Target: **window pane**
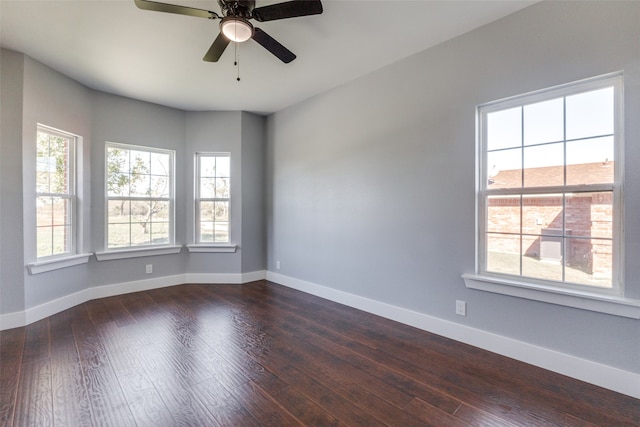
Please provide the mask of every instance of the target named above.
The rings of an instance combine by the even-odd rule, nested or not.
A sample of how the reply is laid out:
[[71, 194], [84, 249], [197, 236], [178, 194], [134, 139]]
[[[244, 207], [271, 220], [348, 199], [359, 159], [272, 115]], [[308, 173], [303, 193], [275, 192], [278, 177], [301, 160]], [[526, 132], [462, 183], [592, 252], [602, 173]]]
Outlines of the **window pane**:
[[612, 252], [612, 241], [604, 239], [567, 239], [567, 248], [565, 280], [569, 282], [585, 285], [603, 287], [607, 288], [612, 286], [613, 259]]
[[55, 171], [56, 166], [55, 157], [51, 157], [49, 143], [49, 134], [44, 132], [39, 131], [37, 135], [37, 145], [36, 150], [37, 154], [36, 161], [36, 170], [37, 192], [51, 193], [50, 184], [51, 174], [56, 172]]
[[538, 146], [528, 147], [524, 148], [524, 187], [534, 187], [557, 186], [564, 185], [564, 154], [563, 143], [558, 143]]
[[211, 156], [199, 156], [200, 166], [200, 177], [216, 177], [216, 158]]
[[108, 200], [108, 223], [128, 223], [131, 221], [130, 214], [130, 202], [127, 200]]
[[58, 198], [52, 198], [52, 225], [65, 225], [70, 223], [70, 200], [66, 199]]
[[226, 157], [222, 156], [223, 157], [216, 157], [216, 176], [219, 177], [230, 177], [230, 157]]
[[107, 172], [108, 176], [119, 173], [129, 174], [129, 150], [113, 147], [107, 147]]
[[228, 210], [229, 203], [227, 202], [215, 202], [215, 221], [229, 221]]
[[214, 178], [201, 178], [200, 181], [200, 198], [215, 198], [216, 179]]
[[37, 237], [37, 257], [42, 257], [51, 256], [53, 253], [53, 246], [52, 227], [37, 227], [36, 231]]
[[40, 162], [41, 159], [38, 159], [39, 163], [38, 164], [38, 170], [36, 173], [36, 191], [39, 193], [50, 193], [49, 187], [50, 183], [50, 175], [48, 171], [41, 171], [42, 165]]
[[152, 244], [164, 244], [169, 243], [169, 222], [152, 222], [151, 225], [151, 234]]
[[133, 174], [149, 174], [151, 170], [151, 153], [146, 151], [130, 150], [130, 163], [131, 161], [130, 172]]
[[606, 88], [593, 91], [570, 96], [566, 97], [566, 102], [567, 140], [605, 135], [614, 134], [614, 91], [613, 87]]
[[494, 150], [504, 148], [518, 147], [522, 145], [522, 109], [518, 107], [516, 108], [499, 111], [487, 114], [487, 150]]
[[492, 272], [516, 275], [520, 275], [520, 236], [504, 234], [487, 233], [487, 271]]
[[489, 232], [504, 233], [520, 233], [520, 219], [521, 215], [520, 196], [489, 196], [487, 202], [487, 229]]
[[108, 247], [111, 248], [122, 247], [126, 247], [130, 246], [130, 224], [108, 224]]
[[[531, 195], [523, 197], [523, 233], [537, 235], [545, 233], [545, 230], [558, 230], [562, 231], [563, 219], [563, 198], [562, 194], [546, 194], [542, 195]], [[539, 254], [539, 250], [534, 250], [532, 253]]]
[[38, 197], [36, 201], [36, 223], [38, 227], [47, 226], [52, 225], [53, 217], [53, 203], [51, 197]]
[[150, 176], [145, 174], [136, 174], [131, 174], [131, 186], [130, 184], [131, 194], [129, 194], [133, 197], [137, 197], [150, 196], [151, 191], [150, 188]]
[[70, 251], [70, 247], [69, 232], [70, 230], [68, 226], [53, 226], [52, 229], [53, 244], [52, 247], [53, 250], [52, 255], [57, 255], [66, 253]]
[[50, 159], [54, 170], [50, 170], [51, 175], [50, 182], [50, 191], [55, 193], [64, 194], [68, 194], [70, 182], [69, 181], [69, 164], [70, 160], [69, 155], [69, 140], [58, 136], [50, 138]]
[[609, 239], [613, 239], [613, 196], [612, 192], [599, 192], [597, 193], [587, 193], [567, 194], [566, 199], [566, 234], [572, 236], [593, 237]]
[[152, 208], [152, 202], [148, 201], [131, 201], [131, 210], [132, 222], [145, 222], [149, 220], [151, 216]]
[[573, 141], [567, 142], [566, 152], [567, 158], [567, 185], [580, 185], [614, 183], [614, 142], [613, 137], [599, 138]]
[[200, 217], [201, 221], [212, 221], [214, 217], [214, 202], [206, 202], [202, 201], [204, 202], [200, 202]]
[[[562, 250], [563, 238], [548, 234], [546, 235], [527, 235], [523, 237], [522, 275], [527, 277], [555, 281], [562, 281], [563, 268], [562, 263]], [[537, 250], [541, 255], [536, 255]]]
[[170, 214], [170, 202], [166, 201], [151, 201], [151, 216], [154, 221], [161, 221], [168, 222]]
[[151, 152], [150, 155], [150, 173], [154, 175], [169, 177], [170, 173], [170, 156], [167, 154]]
[[150, 196], [160, 198], [169, 198], [170, 196], [169, 180], [168, 177], [158, 176], [150, 176]]
[[135, 222], [131, 224], [131, 246], [151, 245], [151, 231], [150, 222], [146, 221], [139, 222]]
[[502, 150], [487, 153], [487, 169], [488, 179], [487, 188], [493, 189], [496, 188], [522, 188], [522, 149], [518, 148], [516, 149]]
[[200, 223], [199, 242], [205, 243], [209, 243], [214, 242], [214, 223], [210, 221], [203, 222], [201, 221]]
[[130, 183], [130, 174], [113, 173], [107, 176], [107, 192], [108, 196], [130, 196], [130, 191], [129, 187]]
[[229, 241], [229, 223], [223, 222], [217, 222], [214, 224], [215, 230], [215, 242], [223, 243]]
[[524, 145], [528, 145], [562, 141], [564, 140], [564, 115], [563, 98], [560, 98], [524, 106]]
[[215, 184], [216, 186], [215, 193], [215, 197], [218, 198], [229, 198], [229, 178], [216, 178]]

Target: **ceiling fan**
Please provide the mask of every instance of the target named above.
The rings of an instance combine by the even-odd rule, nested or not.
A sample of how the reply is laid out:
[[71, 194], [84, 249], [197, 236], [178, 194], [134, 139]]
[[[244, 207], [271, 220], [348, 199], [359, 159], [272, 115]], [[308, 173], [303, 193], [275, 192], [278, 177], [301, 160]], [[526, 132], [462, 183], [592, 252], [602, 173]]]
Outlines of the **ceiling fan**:
[[191, 7], [157, 2], [149, 0], [134, 0], [138, 8], [148, 10], [199, 17], [214, 20], [219, 18], [221, 31], [203, 58], [204, 61], [217, 62], [223, 53], [230, 41], [241, 43], [251, 38], [285, 63], [293, 61], [297, 56], [261, 29], [252, 25], [248, 20], [252, 19], [262, 22], [319, 14], [324, 11], [320, 0], [293, 0], [255, 8], [255, 0], [218, 0], [223, 16], [219, 15], [215, 12]]

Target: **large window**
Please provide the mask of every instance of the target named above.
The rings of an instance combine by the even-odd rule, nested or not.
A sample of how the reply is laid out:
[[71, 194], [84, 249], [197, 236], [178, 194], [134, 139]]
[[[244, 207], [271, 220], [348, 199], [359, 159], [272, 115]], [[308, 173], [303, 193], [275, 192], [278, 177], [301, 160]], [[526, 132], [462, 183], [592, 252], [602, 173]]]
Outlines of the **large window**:
[[530, 282], [565, 288], [580, 289], [606, 293], [620, 293], [620, 240], [621, 137], [620, 132], [622, 76], [616, 75], [588, 80], [484, 105], [478, 108], [480, 164], [478, 201], [479, 223], [478, 267], [480, 274], [511, 277]]
[[36, 197], [37, 259], [43, 259], [48, 257], [65, 256], [74, 254], [76, 250], [76, 241], [75, 212], [76, 207], [75, 166], [75, 158], [76, 136], [40, 125], [37, 129], [36, 154]]
[[196, 243], [202, 244], [213, 243], [230, 243], [230, 218], [229, 214], [230, 202], [230, 153], [197, 153], [196, 158]]
[[111, 249], [174, 244], [174, 184], [173, 180], [174, 158], [174, 151], [119, 144], [106, 143], [106, 189], [107, 217], [106, 248]]

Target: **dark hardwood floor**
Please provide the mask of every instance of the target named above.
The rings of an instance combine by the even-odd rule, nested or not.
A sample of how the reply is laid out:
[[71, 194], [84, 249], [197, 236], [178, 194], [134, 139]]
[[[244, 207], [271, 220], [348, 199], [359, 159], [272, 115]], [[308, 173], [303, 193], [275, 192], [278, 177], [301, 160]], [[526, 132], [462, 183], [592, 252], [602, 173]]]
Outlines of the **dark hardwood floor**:
[[91, 301], [28, 326], [0, 332], [0, 426], [288, 426], [292, 425], [349, 426], [640, 426], [640, 401], [397, 323], [261, 280], [247, 285], [185, 285]]

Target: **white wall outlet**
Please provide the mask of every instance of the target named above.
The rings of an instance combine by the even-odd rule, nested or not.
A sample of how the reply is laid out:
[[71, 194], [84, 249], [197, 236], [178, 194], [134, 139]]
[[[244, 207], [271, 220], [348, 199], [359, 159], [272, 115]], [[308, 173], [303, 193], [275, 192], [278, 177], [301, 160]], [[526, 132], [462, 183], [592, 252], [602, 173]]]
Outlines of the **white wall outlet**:
[[146, 267], [146, 274], [151, 274], [153, 270], [153, 265], [151, 264], [147, 264]]
[[456, 300], [456, 314], [462, 316], [466, 316], [466, 302], [464, 301]]
[[276, 269], [279, 270], [280, 270], [281, 265], [279, 260], [277, 260], [276, 263]]

